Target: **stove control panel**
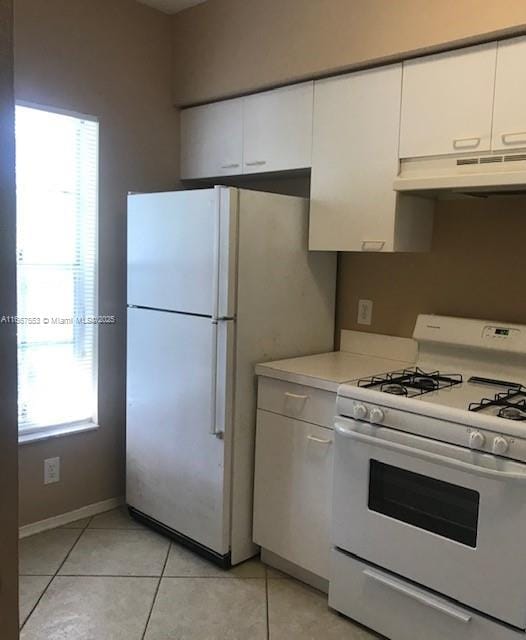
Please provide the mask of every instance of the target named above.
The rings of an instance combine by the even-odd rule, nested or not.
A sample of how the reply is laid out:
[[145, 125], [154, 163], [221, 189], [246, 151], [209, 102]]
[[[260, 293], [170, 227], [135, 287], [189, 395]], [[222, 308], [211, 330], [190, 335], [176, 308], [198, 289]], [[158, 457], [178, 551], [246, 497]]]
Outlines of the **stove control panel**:
[[467, 449], [526, 463], [526, 429], [523, 436], [505, 431], [506, 427], [510, 428], [515, 427], [512, 421], [498, 420], [502, 425], [503, 431], [489, 429], [484, 426], [472, 426], [410, 411], [403, 411], [386, 405], [373, 403], [343, 396], [339, 396], [337, 400], [337, 416], [376, 426], [380, 429], [391, 428], [418, 436], [456, 445]]
[[479, 450], [497, 455], [520, 459], [525, 459], [526, 453], [526, 441], [512, 437], [502, 435], [498, 433], [484, 432], [474, 429], [467, 428], [468, 444], [471, 449]]
[[484, 327], [482, 336], [484, 341], [495, 346], [503, 345], [505, 343], [511, 345], [521, 340], [521, 330], [517, 328], [493, 325], [488, 325]]

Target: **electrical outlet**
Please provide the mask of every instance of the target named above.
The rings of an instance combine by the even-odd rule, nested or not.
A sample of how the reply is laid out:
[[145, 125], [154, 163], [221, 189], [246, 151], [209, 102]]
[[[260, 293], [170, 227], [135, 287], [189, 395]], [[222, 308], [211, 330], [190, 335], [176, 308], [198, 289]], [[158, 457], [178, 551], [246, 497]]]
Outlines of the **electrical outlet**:
[[49, 484], [59, 482], [60, 478], [60, 459], [59, 457], [44, 459], [44, 484]]
[[358, 303], [358, 312], [357, 323], [364, 325], [371, 325], [372, 321], [373, 302], [370, 300], [361, 299]]

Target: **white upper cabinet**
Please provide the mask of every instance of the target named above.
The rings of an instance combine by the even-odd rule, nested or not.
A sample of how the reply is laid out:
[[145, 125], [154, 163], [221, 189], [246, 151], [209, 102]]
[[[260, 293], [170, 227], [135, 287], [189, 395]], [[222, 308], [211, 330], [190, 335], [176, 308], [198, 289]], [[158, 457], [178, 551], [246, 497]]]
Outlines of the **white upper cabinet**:
[[253, 173], [297, 169], [311, 167], [313, 101], [313, 83], [310, 82], [252, 95], [244, 98], [244, 154], [243, 173]]
[[238, 174], [242, 172], [243, 150], [243, 99], [234, 99], [188, 109], [182, 110], [181, 115], [181, 179], [201, 178], [221, 176]]
[[315, 82], [315, 86], [309, 248], [316, 250], [354, 251], [413, 251], [428, 250], [431, 240], [433, 203], [429, 200], [398, 194], [393, 190], [393, 182], [398, 173], [398, 152], [402, 79], [402, 65], [394, 65]]
[[526, 36], [498, 42], [494, 113], [493, 124], [492, 146], [493, 150], [509, 150], [526, 147]]
[[[491, 129], [493, 105], [497, 43], [491, 43], [404, 62], [400, 144], [400, 158], [429, 156], [482, 151], [488, 151], [491, 147]], [[516, 67], [518, 78], [520, 69]]]

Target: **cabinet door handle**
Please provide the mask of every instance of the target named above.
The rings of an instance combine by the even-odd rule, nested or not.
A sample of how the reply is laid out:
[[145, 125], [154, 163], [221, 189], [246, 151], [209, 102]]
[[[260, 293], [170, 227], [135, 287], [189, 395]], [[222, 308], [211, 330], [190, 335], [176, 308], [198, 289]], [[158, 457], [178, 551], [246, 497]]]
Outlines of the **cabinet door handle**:
[[221, 169], [230, 169], [237, 168], [240, 166], [239, 163], [230, 163], [232, 164], [227, 164], [221, 165]]
[[284, 395], [289, 398], [297, 400], [307, 400], [309, 396], [307, 395], [302, 395], [296, 394], [289, 392], [285, 392], [285, 394]]
[[362, 251], [377, 252], [382, 251], [385, 245], [385, 241], [381, 241], [363, 240], [362, 243]]
[[476, 148], [480, 145], [481, 139], [480, 137], [472, 137], [468, 138], [454, 139], [453, 142], [453, 147], [456, 149], [472, 149]]
[[248, 161], [244, 163], [248, 166], [261, 166], [266, 164], [266, 161], [264, 160], [257, 160], [255, 161]]
[[501, 138], [503, 144], [510, 145], [514, 145], [519, 144], [526, 145], [526, 132], [516, 132], [514, 133], [506, 133], [502, 134]]
[[325, 445], [330, 445], [333, 441], [329, 439], [322, 439], [308, 434], [307, 439], [313, 442]]

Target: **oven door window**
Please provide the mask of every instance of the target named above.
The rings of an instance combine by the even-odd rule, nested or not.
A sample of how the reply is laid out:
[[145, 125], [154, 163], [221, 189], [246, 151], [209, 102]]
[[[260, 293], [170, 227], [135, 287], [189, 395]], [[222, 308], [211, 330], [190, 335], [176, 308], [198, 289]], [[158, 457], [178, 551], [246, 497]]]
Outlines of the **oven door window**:
[[368, 505], [370, 510], [389, 516], [398, 520], [472, 547], [476, 547], [479, 505], [480, 495], [476, 491], [385, 464], [374, 460], [370, 460], [369, 499]]

